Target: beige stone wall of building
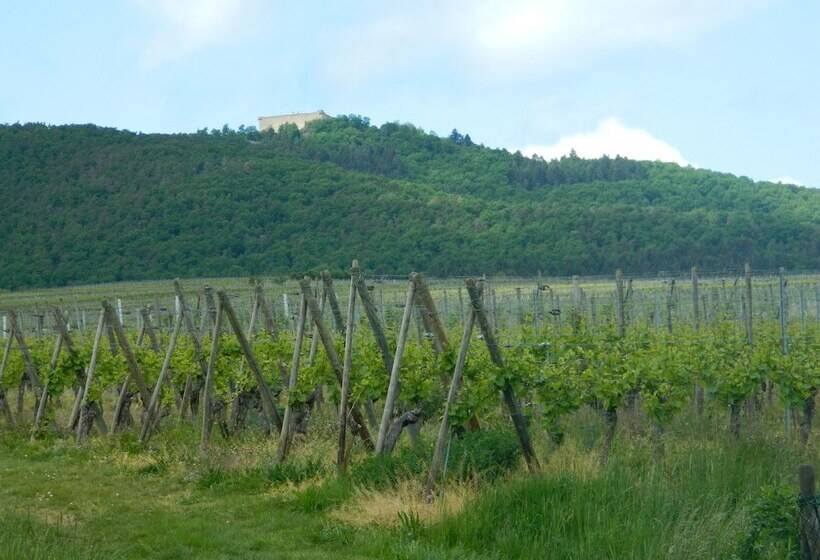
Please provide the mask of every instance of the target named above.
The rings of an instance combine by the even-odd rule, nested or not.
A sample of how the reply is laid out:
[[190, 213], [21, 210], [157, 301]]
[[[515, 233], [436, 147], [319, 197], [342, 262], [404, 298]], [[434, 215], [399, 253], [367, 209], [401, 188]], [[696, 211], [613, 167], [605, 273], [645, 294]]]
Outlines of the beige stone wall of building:
[[283, 124], [295, 124], [301, 130], [309, 123], [320, 119], [331, 118], [323, 110], [306, 113], [298, 113], [261, 117], [258, 118], [258, 129], [261, 131], [272, 129], [276, 132]]

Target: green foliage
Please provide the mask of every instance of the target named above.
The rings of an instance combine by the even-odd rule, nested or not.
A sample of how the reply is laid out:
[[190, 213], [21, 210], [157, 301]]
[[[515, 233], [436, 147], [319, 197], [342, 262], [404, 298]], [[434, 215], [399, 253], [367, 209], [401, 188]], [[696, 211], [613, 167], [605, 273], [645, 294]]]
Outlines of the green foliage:
[[361, 486], [378, 489], [385, 488], [397, 485], [402, 480], [418, 477], [427, 471], [431, 450], [425, 446], [418, 447], [404, 447], [397, 449], [392, 455], [377, 455], [368, 457], [353, 465], [350, 471], [350, 479], [355, 483]]
[[741, 560], [780, 559], [799, 560], [798, 523], [799, 509], [793, 488], [785, 485], [767, 485], [762, 488], [751, 505], [749, 526], [739, 545], [739, 556]]
[[474, 432], [469, 432], [452, 441], [449, 458], [448, 472], [458, 478], [464, 480], [478, 477], [485, 480], [493, 480], [502, 476], [513, 470], [520, 462], [521, 453], [515, 434], [504, 430], [485, 430]]
[[297, 273], [322, 267], [345, 271], [354, 255], [375, 272], [404, 273], [420, 269], [440, 276], [470, 273], [546, 274], [609, 273], [618, 267], [638, 272], [689, 268], [693, 263], [709, 269], [739, 266], [748, 259], [760, 267], [819, 268], [820, 191], [755, 182], [745, 178], [665, 164], [606, 158], [587, 160], [572, 156], [549, 162], [479, 145], [460, 133], [444, 139], [409, 125], [388, 123], [376, 128], [362, 117], [343, 117], [314, 123], [303, 131], [284, 126], [279, 133], [225, 130], [207, 134], [138, 134], [93, 126], [49, 126], [34, 124], [0, 126], [0, 205], [4, 210], [0, 233], [5, 242], [0, 269], [0, 288], [195, 276]]

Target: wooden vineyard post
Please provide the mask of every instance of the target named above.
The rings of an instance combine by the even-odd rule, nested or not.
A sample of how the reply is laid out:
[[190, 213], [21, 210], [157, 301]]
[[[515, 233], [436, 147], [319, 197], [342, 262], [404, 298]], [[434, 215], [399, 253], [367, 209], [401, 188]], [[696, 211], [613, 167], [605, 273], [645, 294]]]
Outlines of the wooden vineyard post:
[[[691, 270], [692, 286], [693, 319], [694, 327], [696, 333], [700, 333], [700, 316], [699, 279], [697, 266], [693, 266]], [[704, 405], [704, 389], [698, 382], [695, 387], [695, 403], [696, 413], [698, 417], [702, 416]]]
[[[505, 382], [502, 393], [516, 431], [522, 451], [530, 471], [537, 472], [540, 467], [532, 445], [526, 422], [513, 388], [509, 382]], [[483, 308], [481, 297], [481, 292], [474, 279], [467, 279], [466, 284], [472, 310], [475, 315], [491, 358], [494, 364], [501, 368], [505, 367], [500, 350]]]
[[[779, 291], [779, 317], [781, 340], [781, 351], [783, 355], [789, 355], [788, 314], [787, 283], [785, 276], [785, 270], [780, 266], [778, 275]], [[789, 406], [784, 409], [784, 430], [787, 438], [792, 430], [792, 410]]]
[[149, 439], [159, 411], [159, 402], [161, 395], [161, 388], [170, 369], [170, 364], [181, 327], [182, 321], [181, 309], [176, 315], [173, 328], [169, 340], [167, 351], [149, 403], [141, 429], [139, 440], [140, 444], [145, 444]]
[[815, 306], [816, 322], [820, 325], [820, 283], [816, 283], [814, 288], [815, 296]]
[[667, 301], [666, 305], [667, 309], [667, 330], [670, 335], [673, 331], [673, 312], [675, 304], [675, 290], [676, 284], [675, 279], [671, 279], [669, 291], [667, 297]]
[[433, 493], [445, 453], [445, 443], [448, 438], [449, 430], [449, 416], [450, 410], [454, 404], [460, 387], [463, 371], [466, 361], [475, 320], [475, 313], [471, 310], [464, 325], [464, 330], [455, 366], [448, 393], [429, 471], [425, 492], [428, 499], [432, 498]]
[[29, 382], [34, 389], [38, 397], [42, 388], [38, 370], [32, 358], [24, 339], [22, 331], [18, 323], [18, 318], [16, 313], [10, 310], [8, 313], [12, 333], [17, 343], [23, 358], [26, 373]]
[[413, 278], [416, 301], [419, 303], [424, 324], [428, 331], [433, 334], [433, 346], [436, 354], [440, 354], [446, 351], [449, 347], [449, 343], [447, 335], [428, 287], [421, 274], [416, 274]]
[[745, 265], [745, 271], [744, 275], [745, 283], [745, 295], [746, 313], [745, 317], [747, 337], [749, 346], [753, 347], [753, 309], [752, 286], [752, 272], [750, 264], [747, 262]]
[[[343, 372], [343, 368], [335, 348], [333, 339], [330, 333], [324, 324], [320, 313], [318, 303], [313, 295], [309, 278], [305, 278], [300, 281], [300, 288], [307, 302], [308, 308], [313, 321], [316, 326], [329, 361], [339, 384], [341, 387]], [[372, 449], [373, 443], [363, 418], [357, 406], [353, 406], [351, 410], [352, 426], [353, 431], [360, 437], [367, 448]]]
[[292, 437], [292, 431], [291, 427], [292, 419], [292, 410], [291, 395], [296, 387], [306, 321], [307, 305], [304, 297], [300, 297], [296, 333], [290, 369], [290, 373], [287, 386], [288, 392], [287, 399], [277, 452], [277, 461], [280, 462], [284, 461], [288, 453]]
[[338, 300], [333, 284], [332, 278], [328, 270], [324, 270], [321, 274], [321, 278], [324, 286], [324, 291], [327, 295], [328, 302], [330, 306], [333, 319], [336, 330], [344, 335], [345, 333], [345, 323], [340, 310], [340, 306]]
[[407, 290], [406, 302], [398, 336], [396, 351], [393, 360], [387, 392], [375, 450], [376, 454], [383, 454], [385, 450], [385, 439], [393, 415], [393, 411], [399, 392], [399, 373], [413, 310], [413, 305], [415, 298], [415, 274], [413, 274]]
[[[191, 313], [187, 305], [179, 279], [174, 280], [174, 288], [177, 299], [179, 301], [180, 311], [186, 331], [192, 340], [195, 358], [200, 368], [201, 378], [203, 382], [207, 374], [207, 363], [204, 356], [201, 345], [201, 338], [199, 332], [195, 329]], [[197, 404], [193, 394], [198, 391], [198, 384], [189, 374], [186, 378], [181, 401], [179, 415], [180, 420], [185, 418], [189, 406]]]
[[275, 341], [278, 337], [278, 330], [274, 314], [265, 296], [261, 283], [257, 283], [255, 288], [256, 296], [256, 300], [262, 312], [264, 328], [267, 334]]
[[111, 434], [115, 433], [120, 426], [126, 414], [130, 398], [128, 388], [129, 382], [133, 379], [138, 388], [143, 408], [147, 408], [150, 398], [150, 393], [135, 356], [115, 310], [107, 301], [103, 301], [103, 307], [107, 322], [112, 326], [115, 338], [123, 352], [129, 372], [123, 382], [114, 413], [111, 429]]
[[200, 452], [204, 455], [207, 451], [211, 433], [213, 421], [213, 389], [215, 372], [219, 349], [219, 343], [223, 313], [221, 306], [217, 304], [215, 320], [213, 322], [211, 345], [206, 374], [204, 382], [202, 404], [201, 418], [202, 420], [201, 429]]
[[250, 304], [250, 315], [246, 335], [249, 340], [252, 340], [254, 336], [258, 313], [259, 307], [259, 301], [255, 297], [255, 293]]
[[2, 359], [0, 361], [0, 409], [8, 425], [12, 427], [16, 425], [13, 415], [6, 399], [2, 383], [3, 377], [9, 358], [12, 346], [13, 336], [9, 333], [5, 333], [6, 337]]
[[517, 318], [519, 327], [524, 324], [524, 312], [522, 299], [521, 288], [516, 286], [515, 291], [516, 295], [517, 311]]
[[806, 306], [804, 285], [800, 283], [799, 288], [800, 319], [801, 333], [805, 332], [806, 326]]
[[691, 271], [692, 287], [693, 320], [695, 331], [699, 331], [700, 327], [699, 289], [699, 280], [697, 267], [692, 267]]
[[616, 320], [616, 333], [618, 338], [623, 338], [625, 334], [624, 296], [623, 274], [621, 270], [617, 269], [615, 274], [616, 284], [615, 302]]
[[356, 288], [354, 280], [351, 275], [347, 312], [347, 321], [345, 329], [345, 349], [343, 361], [343, 371], [340, 396], [339, 417], [339, 431], [337, 461], [337, 474], [341, 476], [345, 473], [347, 465], [346, 447], [347, 449], [346, 439], [350, 377], [352, 364], [353, 343], [356, 294]]
[[88, 421], [88, 413], [92, 414], [100, 429], [103, 433], [107, 432], [98, 403], [89, 401], [89, 393], [93, 382], [93, 378], [97, 362], [101, 340], [106, 327], [106, 314], [104, 310], [101, 310], [98, 320], [98, 325], [96, 330], [90, 359], [86, 371], [85, 381], [81, 396], [76, 432], [76, 437], [77, 443], [83, 443], [87, 437], [90, 430], [90, 425]]
[[[308, 357], [308, 365], [313, 367], [319, 343], [319, 338], [316, 326], [314, 326], [311, 336], [311, 342]], [[322, 292], [321, 298], [319, 306], [320, 317], [324, 318], [325, 304], [327, 300], [327, 292]], [[318, 293], [315, 289], [314, 293]]]
[[265, 421], [271, 431], [274, 426], [281, 431], [282, 421], [276, 408], [274, 398], [267, 383], [262, 375], [261, 370], [231, 304], [227, 295], [222, 289], [217, 292], [221, 309], [229, 321], [250, 369], [253, 374], [258, 386], [263, 410], [265, 414]]
[[799, 492], [799, 536], [801, 555], [801, 560], [820, 560], [820, 514], [816, 493], [816, 482], [814, 468], [810, 465], [801, 465], [798, 470]]
[[385, 334], [379, 319], [379, 315], [370, 295], [361, 272], [358, 261], [354, 260], [352, 266], [352, 274], [359, 298], [360, 299], [378, 347], [379, 347], [383, 362], [385, 366], [386, 372], [390, 372], [392, 368], [393, 357], [387, 342]]
[[[353, 281], [356, 287], [358, 296], [366, 315], [370, 328], [380, 352], [386, 373], [388, 377], [392, 369], [393, 356], [388, 344], [379, 313], [374, 303], [367, 287], [360, 269], [358, 260], [352, 260], [351, 273]], [[378, 428], [378, 422], [372, 401], [368, 400], [364, 404], [366, 414], [371, 426], [374, 430]], [[384, 311], [384, 305], [382, 305], [382, 314]]]
[[781, 345], [782, 353], [785, 355], [789, 354], [788, 313], [787, 281], [785, 277], [785, 270], [781, 267], [779, 270], [779, 313], [781, 337]]
[[[40, 426], [48, 400], [49, 379], [47, 379], [43, 387], [36, 409], [31, 434], [32, 442], [39, 432]], [[56, 338], [53, 353], [49, 365], [49, 373], [53, 373], [56, 368], [63, 345], [62, 335], [58, 333]]]

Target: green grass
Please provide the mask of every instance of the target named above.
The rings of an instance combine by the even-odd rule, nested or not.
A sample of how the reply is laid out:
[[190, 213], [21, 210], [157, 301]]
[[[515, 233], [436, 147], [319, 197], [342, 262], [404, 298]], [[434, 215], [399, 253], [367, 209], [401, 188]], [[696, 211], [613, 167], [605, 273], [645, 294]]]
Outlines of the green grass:
[[[52, 439], [31, 443], [23, 433], [0, 435], [0, 558], [161, 558], [396, 559], [400, 560], [601, 559], [700, 559], [781, 560], [789, 557], [797, 467], [802, 462], [818, 462], [816, 446], [803, 450], [783, 438], [776, 410], [760, 421], [745, 424], [742, 442], [734, 443], [724, 434], [722, 414], [699, 425], [686, 415], [670, 428], [662, 456], [639, 426], [623, 422], [611, 460], [601, 466], [597, 449], [600, 427], [588, 410], [570, 418], [565, 445], [556, 449], [541, 432], [537, 435], [544, 471], [538, 476], [525, 475], [521, 466], [506, 476], [491, 471], [461, 510], [431, 522], [420, 519], [410, 503], [391, 527], [352, 526], [332, 514], [336, 508], [352, 499], [362, 481], [335, 478], [326, 442], [311, 442], [302, 447], [286, 465], [274, 466], [271, 460], [276, 444], [252, 433], [231, 442], [216, 441], [212, 456], [203, 460], [196, 452], [196, 434], [187, 427], [162, 430], [145, 451], [137, 448], [128, 434], [108, 441], [97, 437], [82, 449], [67, 440]], [[381, 489], [394, 485], [393, 472], [423, 480], [424, 466], [407, 446], [390, 465]], [[360, 455], [351, 467], [352, 474], [387, 468]], [[426, 447], [432, 432], [429, 426], [421, 433]]]

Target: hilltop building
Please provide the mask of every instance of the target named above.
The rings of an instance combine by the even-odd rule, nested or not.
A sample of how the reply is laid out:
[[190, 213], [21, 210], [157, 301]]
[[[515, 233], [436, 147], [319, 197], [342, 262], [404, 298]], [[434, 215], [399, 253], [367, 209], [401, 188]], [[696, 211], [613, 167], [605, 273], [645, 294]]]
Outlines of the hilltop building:
[[276, 132], [284, 124], [295, 124], [299, 130], [303, 129], [308, 123], [318, 120], [332, 118], [322, 110], [305, 113], [294, 113], [281, 115], [258, 117], [258, 129], [261, 131], [272, 129]]

